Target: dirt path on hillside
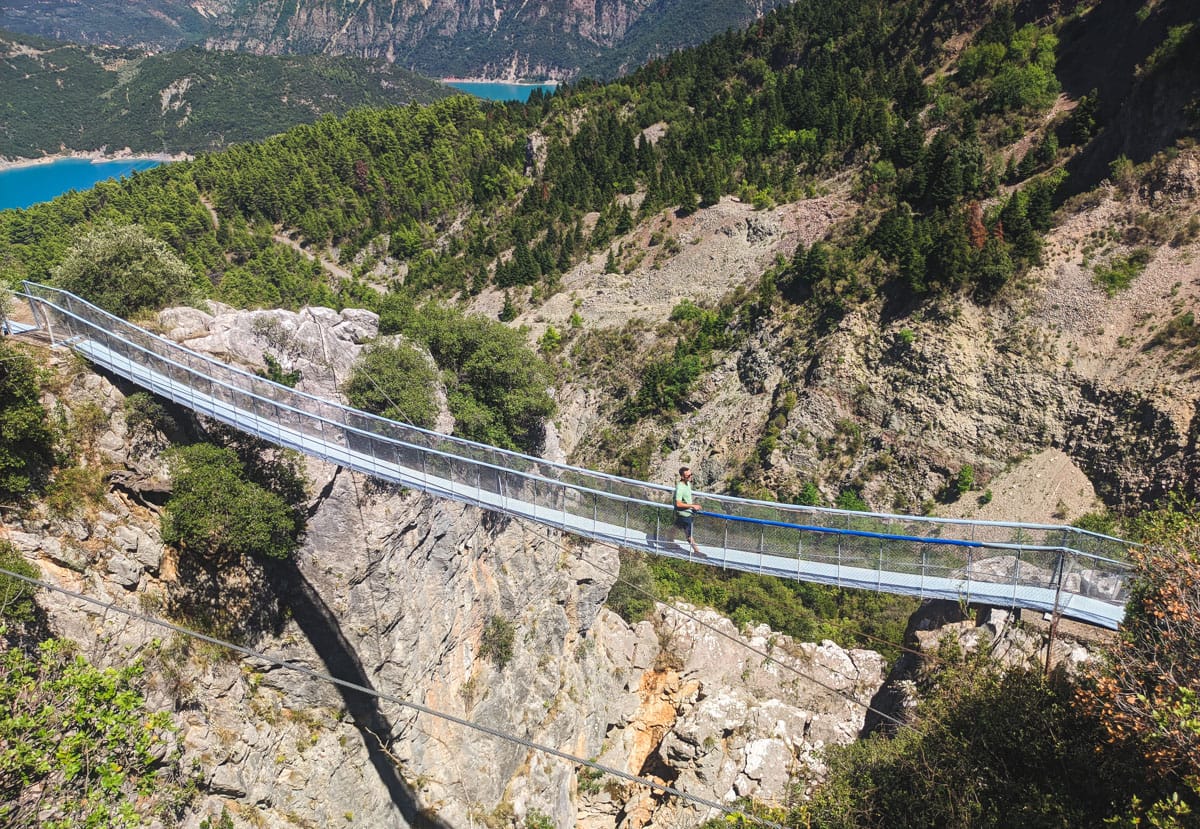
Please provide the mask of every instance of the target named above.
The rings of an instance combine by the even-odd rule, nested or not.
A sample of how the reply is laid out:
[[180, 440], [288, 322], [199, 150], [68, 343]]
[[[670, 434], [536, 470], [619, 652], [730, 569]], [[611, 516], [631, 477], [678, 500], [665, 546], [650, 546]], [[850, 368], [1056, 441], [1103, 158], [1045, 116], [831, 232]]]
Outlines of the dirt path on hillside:
[[[288, 246], [308, 259], [319, 264], [326, 273], [340, 280], [347, 280], [351, 278], [351, 273], [339, 265], [306, 249], [299, 242], [284, 234], [278, 227], [272, 236], [273, 241]], [[199, 200], [208, 211], [212, 219], [214, 227], [220, 229], [220, 219], [214, 205], [202, 196]]]
[[318, 255], [302, 246], [299, 242], [278, 231], [271, 236], [274, 241], [288, 246], [310, 260], [317, 263], [330, 275], [340, 280], [348, 280], [352, 277], [350, 271], [327, 259], [322, 255]]

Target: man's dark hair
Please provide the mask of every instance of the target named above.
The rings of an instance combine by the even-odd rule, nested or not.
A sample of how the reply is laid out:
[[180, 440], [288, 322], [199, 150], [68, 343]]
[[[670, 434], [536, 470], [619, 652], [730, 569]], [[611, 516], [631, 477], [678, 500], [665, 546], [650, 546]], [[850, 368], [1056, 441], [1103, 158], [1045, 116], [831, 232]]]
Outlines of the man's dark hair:
[[685, 471], [689, 471], [690, 467], [685, 465], [680, 467], [678, 473], [681, 478]]

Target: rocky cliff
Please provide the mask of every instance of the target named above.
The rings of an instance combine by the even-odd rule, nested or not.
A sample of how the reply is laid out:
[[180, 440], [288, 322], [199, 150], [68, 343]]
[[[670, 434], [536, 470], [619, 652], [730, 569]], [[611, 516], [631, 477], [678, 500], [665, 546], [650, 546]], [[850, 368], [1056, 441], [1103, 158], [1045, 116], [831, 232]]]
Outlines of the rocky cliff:
[[[1200, 152], [1192, 146], [1167, 154], [1141, 186], [1109, 184], [1064, 206], [1047, 238], [1043, 260], [1018, 287], [985, 306], [958, 295], [911, 306], [901, 297], [867, 302], [828, 328], [800, 312], [759, 318], [734, 350], [721, 354], [674, 421], [639, 423], [622, 446], [647, 445], [647, 468], [664, 483], [680, 462], [697, 466], [702, 487], [720, 490], [736, 478], [749, 479], [785, 496], [815, 481], [830, 501], [846, 488], [860, 492], [874, 509], [1013, 520], [1064, 521], [1101, 508], [1138, 509], [1174, 490], [1200, 495], [1200, 381], [1195, 370], [1191, 317], [1200, 299], [1200, 235], [1195, 218], [1200, 207]], [[604, 251], [565, 276], [563, 292], [519, 316], [535, 340], [549, 325], [567, 331], [574, 313], [590, 327], [627, 330], [641, 360], [670, 348], [651, 333], [682, 298], [715, 303], [729, 292], [755, 289], [763, 269], [853, 219], [858, 208], [842, 182], [833, 181], [826, 196], [760, 211], [731, 198], [683, 219], [664, 213], [612, 243], [632, 265], [619, 274], [606, 273]], [[590, 376], [561, 390], [563, 446], [583, 465], [613, 463], [604, 433], [613, 428], [614, 394], [597, 394]], [[1096, 280], [1095, 268], [1142, 248], [1151, 259], [1128, 290], [1109, 293]], [[960, 498], [947, 491], [951, 481], [968, 465], [973, 470], [972, 493]], [[604, 380], [613, 389], [637, 390], [638, 377], [619, 368]], [[501, 297], [485, 293], [474, 301], [477, 310], [494, 313]], [[653, 231], [679, 243], [671, 254], [649, 241]], [[768, 453], [755, 449], [774, 420], [778, 431]]]
[[[129, 429], [124, 412], [125, 389], [76, 365], [51, 399], [67, 412], [101, 410], [88, 451], [114, 482], [100, 506], [65, 515], [38, 509], [0, 528], [53, 582], [122, 607], [160, 615], [190, 593], [210, 596], [209, 615], [270, 659], [240, 659], [116, 612], [46, 592], [40, 597], [55, 632], [81, 642], [85, 654], [102, 664], [143, 657], [154, 681], [153, 704], [176, 710], [186, 757], [198, 767], [203, 795], [185, 826], [228, 808], [236, 825], [505, 826], [540, 813], [560, 826], [639, 827], [666, 820], [694, 824], [704, 816], [696, 807], [422, 712], [420, 705], [719, 802], [747, 795], [767, 801], [785, 798], [789, 780], [819, 774], [819, 748], [855, 739], [884, 673], [877, 653], [793, 642], [764, 629], [742, 633], [714, 613], [660, 605], [650, 621], [631, 627], [601, 605], [618, 572], [616, 550], [577, 542], [470, 508], [377, 484], [321, 462], [309, 461], [308, 535], [295, 561], [273, 567], [250, 561], [212, 573], [162, 545], [153, 500], [143, 496], [165, 484], [160, 456], [166, 438]], [[186, 309], [163, 313], [161, 329], [194, 347], [255, 368], [269, 352], [313, 390], [332, 395], [362, 342], [375, 333], [375, 318], [366, 312], [237, 313], [213, 306], [214, 314]], [[277, 659], [375, 689], [381, 699], [339, 687], [272, 662]], [[483, 644], [485, 630], [498, 624], [511, 632], [511, 652], [502, 658]], [[181, 433], [208, 430], [175, 412]]]

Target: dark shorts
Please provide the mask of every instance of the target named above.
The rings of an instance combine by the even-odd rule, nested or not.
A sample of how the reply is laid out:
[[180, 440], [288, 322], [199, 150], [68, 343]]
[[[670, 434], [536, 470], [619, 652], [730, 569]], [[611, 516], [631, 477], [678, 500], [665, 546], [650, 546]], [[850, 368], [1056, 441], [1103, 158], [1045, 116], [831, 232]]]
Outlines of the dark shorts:
[[676, 512], [674, 523], [674, 527], [685, 531], [687, 538], [691, 538], [693, 534], [693, 530], [694, 516], [685, 516]]

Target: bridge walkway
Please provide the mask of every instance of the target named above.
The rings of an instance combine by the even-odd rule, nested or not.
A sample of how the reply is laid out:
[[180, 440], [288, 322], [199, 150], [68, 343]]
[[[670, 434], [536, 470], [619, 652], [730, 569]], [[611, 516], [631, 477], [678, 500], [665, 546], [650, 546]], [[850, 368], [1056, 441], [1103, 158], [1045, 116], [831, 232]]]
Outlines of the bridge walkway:
[[737, 570], [832, 585], [1048, 612], [1114, 629], [1123, 617], [1130, 569], [1122, 540], [1065, 526], [960, 520], [844, 511], [749, 500], [713, 494], [701, 495], [706, 511], [696, 518], [695, 535], [702, 555], [696, 556], [687, 544], [660, 541], [671, 521], [670, 488], [555, 463], [390, 421], [290, 389], [187, 349], [111, 315], [73, 295], [28, 282], [23, 293], [39, 327], [57, 345], [69, 347], [101, 367], [177, 404], [271, 442], [398, 485], [530, 520], [577, 535], [661, 555]]

